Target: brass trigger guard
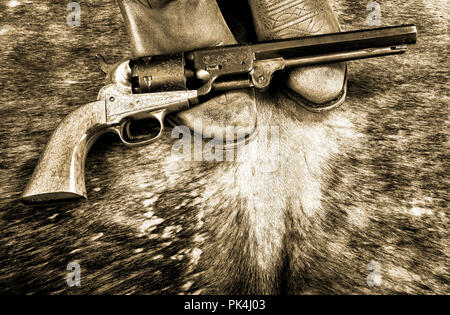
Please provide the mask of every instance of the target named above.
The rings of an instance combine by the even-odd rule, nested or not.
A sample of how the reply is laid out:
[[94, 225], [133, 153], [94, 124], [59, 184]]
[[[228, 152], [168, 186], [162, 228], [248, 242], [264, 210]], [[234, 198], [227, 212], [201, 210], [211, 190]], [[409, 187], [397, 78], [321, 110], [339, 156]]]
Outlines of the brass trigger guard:
[[145, 137], [143, 140], [131, 141], [137, 137], [133, 137], [130, 131], [130, 126], [133, 119], [126, 119], [116, 126], [111, 127], [111, 131], [115, 132], [119, 137], [124, 144], [130, 147], [144, 146], [151, 143], [156, 141], [162, 136], [164, 129], [164, 121], [166, 114], [166, 110], [159, 110], [161, 111], [153, 112], [148, 114], [147, 118], [154, 118], [159, 121], [160, 127], [160, 131], [156, 136], [152, 137]]

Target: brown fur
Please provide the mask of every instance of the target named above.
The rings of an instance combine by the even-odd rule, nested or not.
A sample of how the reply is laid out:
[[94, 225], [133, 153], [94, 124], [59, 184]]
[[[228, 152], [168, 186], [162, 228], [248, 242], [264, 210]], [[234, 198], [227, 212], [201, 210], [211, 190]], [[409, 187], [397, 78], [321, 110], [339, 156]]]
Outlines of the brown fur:
[[[171, 157], [170, 130], [158, 143], [137, 149], [123, 147], [115, 136], [104, 135], [92, 149], [86, 163], [88, 201], [42, 207], [23, 205], [17, 201], [50, 134], [62, 118], [79, 105], [94, 100], [104, 78], [93, 55], [100, 51], [112, 60], [129, 55], [127, 39], [118, 8], [114, 2], [80, 1], [82, 12], [81, 27], [67, 27], [65, 5], [47, 1], [8, 8], [7, 1], [0, 1], [2, 51], [0, 64], [2, 135], [0, 147], [1, 201], [0, 293], [140, 293], [157, 294], [192, 293], [344, 293], [373, 294], [386, 293], [449, 294], [448, 193], [448, 61], [444, 52], [448, 42], [444, 1], [386, 1], [382, 0], [382, 25], [414, 23], [418, 26], [418, 44], [402, 56], [353, 62], [349, 68], [348, 97], [343, 106], [327, 114], [315, 114], [305, 111], [272, 90], [269, 96], [258, 95], [258, 125], [280, 127], [280, 148], [254, 145], [264, 140], [261, 135], [241, 151], [243, 159], [237, 162], [183, 162]], [[365, 28], [366, 3], [359, 1], [334, 1], [343, 29]], [[75, 261], [81, 264], [81, 286], [71, 288], [66, 285], [67, 264]], [[366, 268], [371, 261], [380, 264], [382, 281], [379, 286], [369, 287], [366, 281], [370, 271]]]

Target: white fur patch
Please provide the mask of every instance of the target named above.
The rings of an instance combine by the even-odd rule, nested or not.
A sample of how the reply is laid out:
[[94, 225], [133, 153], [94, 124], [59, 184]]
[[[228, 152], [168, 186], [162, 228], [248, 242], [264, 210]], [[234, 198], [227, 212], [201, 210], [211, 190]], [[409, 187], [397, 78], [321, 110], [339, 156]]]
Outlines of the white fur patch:
[[160, 223], [164, 222], [164, 219], [155, 217], [155, 218], [150, 219], [143, 222], [139, 229], [142, 233], [146, 232], [149, 233], [157, 228], [157, 227]]

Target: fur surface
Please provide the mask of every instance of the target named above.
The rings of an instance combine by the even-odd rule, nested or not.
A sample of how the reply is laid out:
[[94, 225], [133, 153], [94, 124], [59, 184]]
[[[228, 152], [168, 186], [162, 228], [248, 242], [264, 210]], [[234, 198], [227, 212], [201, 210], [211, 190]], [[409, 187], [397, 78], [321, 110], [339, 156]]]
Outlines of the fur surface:
[[[1, 81], [0, 171], [2, 182], [0, 189], [0, 293], [100, 293], [126, 294], [232, 293], [311, 294], [317, 293], [376, 294], [386, 293], [449, 294], [448, 176], [449, 168], [448, 135], [448, 23], [449, 2], [437, 0], [409, 1], [381, 1], [382, 25], [417, 24], [419, 41], [406, 55], [353, 62], [349, 66], [348, 96], [344, 106], [326, 114], [313, 114], [283, 99], [283, 94], [258, 95], [258, 125], [279, 126], [280, 146], [264, 146], [262, 133], [240, 152], [243, 159], [236, 162], [185, 162], [170, 156], [173, 141], [169, 132], [157, 143], [136, 149], [124, 147], [115, 136], [105, 135], [92, 148], [86, 163], [86, 182], [89, 200], [54, 206], [26, 206], [17, 201], [50, 135], [62, 118], [79, 105], [95, 100], [104, 78], [93, 55], [100, 52], [113, 61], [129, 55], [128, 41], [117, 4], [112, 1], [81, 1], [81, 27], [66, 26], [67, 6], [51, 1], [1, 1], [0, 5]], [[344, 30], [364, 28], [368, 12], [364, 1], [333, 1]], [[67, 264], [77, 261], [81, 267], [81, 287], [69, 287], [66, 282]], [[375, 286], [367, 285], [376, 264], [380, 278]]]

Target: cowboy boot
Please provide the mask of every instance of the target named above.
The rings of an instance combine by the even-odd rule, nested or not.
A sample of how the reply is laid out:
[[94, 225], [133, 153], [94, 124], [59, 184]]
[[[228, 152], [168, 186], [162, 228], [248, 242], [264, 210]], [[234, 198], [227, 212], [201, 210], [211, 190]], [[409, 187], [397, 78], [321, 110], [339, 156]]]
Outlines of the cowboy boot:
[[[340, 32], [340, 26], [328, 0], [248, 0], [254, 18], [255, 30], [259, 40], [268, 40], [298, 37], [327, 33]], [[287, 77], [286, 92], [300, 104], [310, 110], [319, 111], [333, 108], [343, 103], [346, 95], [346, 63], [335, 64], [298, 68], [292, 69]]]
[[[132, 54], [136, 57], [169, 54], [201, 48], [214, 46], [235, 44], [236, 41], [221, 13], [216, 1], [190, 0], [140, 0], [136, 1], [128, 0], [122, 0], [119, 4], [130, 39]], [[207, 138], [224, 139], [233, 135], [232, 139], [226, 139], [233, 142], [239, 137], [244, 138], [253, 133], [256, 126], [256, 108], [254, 91], [250, 89], [243, 89], [224, 93], [188, 110], [170, 116], [168, 120], [178, 124], [183, 125]]]

